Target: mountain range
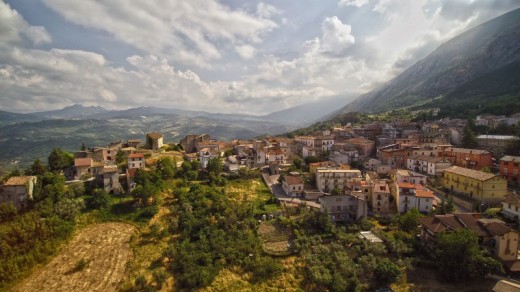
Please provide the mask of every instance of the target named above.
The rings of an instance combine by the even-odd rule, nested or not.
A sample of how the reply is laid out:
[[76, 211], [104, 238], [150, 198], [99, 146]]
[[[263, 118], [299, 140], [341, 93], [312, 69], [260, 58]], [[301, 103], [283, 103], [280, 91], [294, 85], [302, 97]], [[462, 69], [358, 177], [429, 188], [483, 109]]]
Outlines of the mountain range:
[[457, 36], [443, 44], [429, 55], [404, 71], [399, 75], [379, 88], [360, 96], [354, 101], [335, 113], [339, 114], [351, 112], [382, 112], [402, 108], [430, 108], [439, 107], [448, 114], [468, 115], [486, 112], [507, 114], [520, 110], [520, 76], [519, 72], [520, 60], [520, 8], [488, 21]]
[[122, 110], [110, 110], [97, 106], [84, 106], [76, 104], [57, 110], [25, 114], [0, 111], [0, 146], [3, 150], [0, 154], [0, 169], [14, 166], [25, 167], [37, 158], [45, 158], [54, 147], [59, 147], [71, 151], [75, 151], [84, 143], [88, 146], [103, 146], [114, 141], [135, 138], [144, 139], [146, 133], [154, 131], [161, 132], [165, 137], [166, 142], [177, 142], [189, 133], [208, 133], [214, 138], [222, 140], [243, 139], [249, 139], [264, 135], [275, 135], [285, 133], [298, 127], [309, 125], [328, 113], [338, 108], [338, 103], [343, 105], [347, 102], [339, 103], [345, 97], [338, 97], [321, 101], [288, 109], [261, 116], [238, 114], [226, 114], [151, 107], [141, 107]]

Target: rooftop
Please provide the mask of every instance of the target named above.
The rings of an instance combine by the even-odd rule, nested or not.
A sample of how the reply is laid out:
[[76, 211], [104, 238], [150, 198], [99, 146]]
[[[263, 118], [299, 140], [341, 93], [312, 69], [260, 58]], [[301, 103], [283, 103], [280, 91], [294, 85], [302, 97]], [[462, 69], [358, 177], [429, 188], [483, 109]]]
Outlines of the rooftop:
[[520, 156], [510, 156], [508, 155], [503, 157], [499, 160], [501, 161], [510, 162], [520, 162]]
[[10, 177], [4, 184], [4, 186], [23, 186], [25, 185], [32, 180], [37, 178], [34, 176], [12, 176], [14, 177]]
[[476, 154], [490, 154], [490, 152], [486, 150], [475, 149], [461, 148], [452, 148], [452, 151], [455, 152], [459, 153]]
[[127, 157], [130, 158], [144, 158], [144, 154], [142, 153], [134, 153], [132, 154], [131, 154]]
[[152, 133], [148, 133], [147, 136], [148, 137], [151, 139], [156, 140], [164, 137], [163, 136], [163, 135], [159, 133], [154, 132]]
[[479, 139], [487, 139], [504, 140], [515, 140], [520, 139], [520, 138], [516, 136], [506, 135], [480, 135], [476, 138]]
[[302, 184], [304, 183], [302, 179], [299, 175], [297, 176], [292, 175], [288, 175], [284, 178], [288, 185], [295, 185]]
[[76, 158], [74, 161], [74, 166], [79, 167], [86, 166], [91, 167], [92, 165], [92, 158]]
[[445, 168], [445, 173], [452, 173], [479, 180], [482, 181], [486, 181], [495, 177], [495, 175], [491, 173], [488, 173], [484, 172], [456, 166], [453, 166], [446, 169]]

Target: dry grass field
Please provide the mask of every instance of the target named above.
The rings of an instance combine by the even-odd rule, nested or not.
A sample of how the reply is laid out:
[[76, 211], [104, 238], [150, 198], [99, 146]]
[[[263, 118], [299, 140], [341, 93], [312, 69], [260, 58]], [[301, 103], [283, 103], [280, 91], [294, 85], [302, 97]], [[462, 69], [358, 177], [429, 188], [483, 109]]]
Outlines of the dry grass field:
[[92, 225], [80, 230], [68, 244], [45, 266], [36, 270], [13, 289], [15, 291], [115, 291], [126, 278], [126, 265], [134, 257], [130, 245], [130, 240], [136, 229], [133, 225], [122, 223], [102, 223]]

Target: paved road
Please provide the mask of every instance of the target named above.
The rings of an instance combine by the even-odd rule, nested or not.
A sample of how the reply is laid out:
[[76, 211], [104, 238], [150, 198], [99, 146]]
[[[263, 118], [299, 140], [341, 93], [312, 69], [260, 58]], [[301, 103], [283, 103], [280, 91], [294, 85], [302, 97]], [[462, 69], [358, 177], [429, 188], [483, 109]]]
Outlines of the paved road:
[[262, 170], [262, 176], [267, 185], [270, 189], [273, 195], [277, 198], [288, 198], [280, 183], [278, 181], [279, 175], [269, 175], [268, 168], [269, 167], [264, 167]]

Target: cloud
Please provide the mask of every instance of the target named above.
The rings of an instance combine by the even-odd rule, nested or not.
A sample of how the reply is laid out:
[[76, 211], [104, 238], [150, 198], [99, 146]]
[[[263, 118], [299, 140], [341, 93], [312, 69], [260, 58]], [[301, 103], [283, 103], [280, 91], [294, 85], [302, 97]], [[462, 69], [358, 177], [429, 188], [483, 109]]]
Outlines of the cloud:
[[30, 26], [17, 11], [13, 9], [6, 3], [2, 1], [0, 4], [0, 46], [3, 45], [22, 44], [27, 39], [36, 45], [38, 45], [51, 42], [51, 37], [44, 27], [38, 26]]
[[338, 6], [350, 6], [361, 7], [369, 3], [369, 0], [340, 0], [338, 4], [340, 5]]
[[208, 65], [208, 61], [222, 58], [222, 47], [227, 44], [248, 43], [258, 43], [262, 41], [263, 35], [276, 28], [277, 24], [268, 17], [274, 13], [274, 7], [266, 4], [259, 5], [259, 17], [240, 10], [233, 10], [215, 0], [201, 0], [181, 1], [171, 0], [158, 2], [114, 0], [101, 1], [87, 0], [73, 3], [67, 0], [44, 0], [45, 4], [66, 18], [70, 22], [90, 28], [98, 29], [109, 33], [119, 40], [141, 50], [146, 53], [189, 64], [203, 67]]
[[336, 15], [332, 17], [328, 17], [323, 21], [322, 26], [322, 40], [321, 49], [325, 52], [330, 52], [335, 54], [339, 54], [349, 47], [355, 43], [355, 39], [351, 32], [351, 26], [349, 25], [343, 24], [341, 20], [340, 21]]
[[241, 58], [246, 59], [251, 59], [255, 56], [256, 50], [253, 46], [247, 45], [244, 45], [240, 46], [235, 46], [235, 49]]

